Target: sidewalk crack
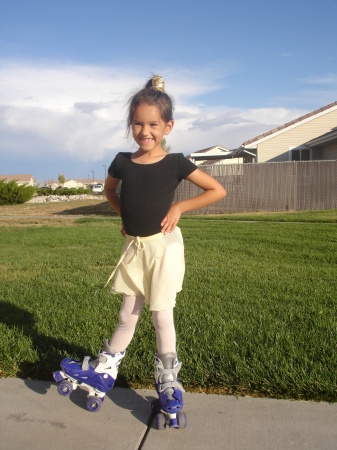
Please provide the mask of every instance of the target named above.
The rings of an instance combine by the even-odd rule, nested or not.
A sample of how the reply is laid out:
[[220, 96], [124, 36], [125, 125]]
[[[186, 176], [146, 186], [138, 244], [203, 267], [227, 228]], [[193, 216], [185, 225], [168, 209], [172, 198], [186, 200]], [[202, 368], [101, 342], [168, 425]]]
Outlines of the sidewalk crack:
[[152, 413], [151, 413], [147, 421], [147, 428], [141, 440], [139, 446], [135, 449], [138, 450], [142, 450], [144, 444], [146, 440], [151, 428], [152, 428], [152, 424], [154, 416]]

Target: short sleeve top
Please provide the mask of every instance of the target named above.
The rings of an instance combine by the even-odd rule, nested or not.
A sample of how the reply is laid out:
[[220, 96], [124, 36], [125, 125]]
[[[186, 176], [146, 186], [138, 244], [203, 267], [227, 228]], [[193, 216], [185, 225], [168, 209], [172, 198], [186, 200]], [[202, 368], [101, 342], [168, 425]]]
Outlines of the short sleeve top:
[[124, 227], [126, 233], [132, 236], [148, 236], [161, 232], [161, 223], [171, 206], [174, 196], [175, 191], [181, 180], [189, 176], [197, 167], [181, 153], [171, 153], [167, 155], [161, 160], [152, 164], [139, 164], [132, 161], [131, 157], [132, 153], [120, 152], [112, 162], [108, 170], [109, 175], [122, 181], [120, 197], [121, 215]]

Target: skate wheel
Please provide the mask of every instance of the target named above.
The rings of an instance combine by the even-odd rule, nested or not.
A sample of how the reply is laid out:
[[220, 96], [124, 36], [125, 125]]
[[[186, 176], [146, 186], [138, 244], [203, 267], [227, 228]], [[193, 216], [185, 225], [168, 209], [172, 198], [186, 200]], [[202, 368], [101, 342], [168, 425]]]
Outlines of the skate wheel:
[[185, 413], [183, 412], [178, 412], [177, 415], [177, 421], [180, 429], [185, 429], [187, 425], [187, 418]]
[[69, 381], [65, 380], [63, 382], [62, 380], [58, 386], [58, 393], [63, 396], [70, 396], [71, 393], [73, 389], [72, 385]]
[[95, 412], [99, 410], [101, 406], [102, 402], [100, 397], [92, 396], [90, 397], [88, 397], [86, 405], [87, 409], [91, 412]]
[[159, 399], [155, 399], [151, 401], [151, 410], [153, 414], [155, 414], [159, 413], [161, 409], [160, 404], [160, 403]]
[[156, 416], [156, 428], [159, 430], [164, 430], [166, 427], [166, 418], [164, 414], [162, 413], [158, 413]]

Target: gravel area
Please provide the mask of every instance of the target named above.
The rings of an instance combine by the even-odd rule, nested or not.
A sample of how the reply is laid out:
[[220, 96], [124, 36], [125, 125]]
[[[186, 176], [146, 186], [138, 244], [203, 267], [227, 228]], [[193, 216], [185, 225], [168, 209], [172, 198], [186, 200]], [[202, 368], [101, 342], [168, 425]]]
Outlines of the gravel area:
[[37, 196], [33, 198], [29, 201], [27, 203], [39, 203], [60, 202], [65, 202], [77, 200], [101, 200], [105, 199], [105, 196], [101, 195], [93, 195], [83, 194], [81, 195], [60, 196], [56, 195], [42, 196]]

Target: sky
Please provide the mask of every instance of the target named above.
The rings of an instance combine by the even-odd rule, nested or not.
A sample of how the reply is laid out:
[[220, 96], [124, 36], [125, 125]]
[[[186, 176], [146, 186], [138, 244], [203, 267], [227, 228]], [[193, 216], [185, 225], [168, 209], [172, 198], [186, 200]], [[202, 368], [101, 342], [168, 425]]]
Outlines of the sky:
[[231, 2], [224, 0], [172, 0], [168, 2], [149, 1], [81, 0], [0, 0], [0, 174], [32, 174], [40, 184], [56, 179], [61, 173], [68, 179], [103, 179], [112, 160], [119, 151], [136, 151], [135, 143], [126, 136], [126, 103], [129, 96], [144, 85], [154, 72], [162, 75], [166, 84], [166, 90], [175, 100], [174, 129], [166, 139], [173, 152], [191, 153], [217, 144], [233, 150], [245, 141], [307, 113], [337, 101], [336, 0], [285, 0], [277, 3], [265, 0], [238, 0]]

